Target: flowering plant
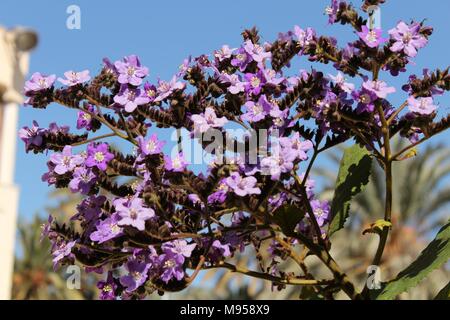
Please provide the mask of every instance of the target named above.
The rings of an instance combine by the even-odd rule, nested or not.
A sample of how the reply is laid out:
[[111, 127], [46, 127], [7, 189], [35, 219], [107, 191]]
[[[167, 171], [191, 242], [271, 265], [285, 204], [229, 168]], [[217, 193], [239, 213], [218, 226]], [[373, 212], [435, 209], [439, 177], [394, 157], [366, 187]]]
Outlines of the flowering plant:
[[[424, 278], [431, 270], [445, 263], [450, 254], [449, 226], [444, 227], [419, 259], [395, 279], [375, 289], [367, 287], [360, 291], [330, 254], [333, 234], [345, 226], [351, 200], [368, 182], [372, 160], [384, 168], [386, 179], [385, 214], [365, 232], [378, 233], [380, 240], [372, 265], [379, 266], [391, 227], [392, 185], [392, 163], [412, 157], [418, 145], [449, 128], [450, 116], [438, 120], [435, 98], [450, 89], [450, 76], [447, 70], [425, 71], [421, 77], [412, 75], [403, 88], [407, 100], [399, 107], [393, 106], [387, 98], [398, 91], [381, 78], [382, 73], [395, 77], [407, 71], [408, 64], [428, 42], [434, 29], [421, 23], [399, 23], [387, 33], [373, 26], [370, 19], [345, 1], [333, 0], [327, 11], [330, 24], [339, 23], [354, 28], [356, 39], [341, 49], [334, 37], [318, 36], [313, 29], [296, 26], [270, 43], [261, 43], [256, 28], [243, 31], [243, 43], [237, 48], [223, 47], [212, 54], [186, 59], [170, 81], [144, 82], [149, 71], [134, 54], [113, 63], [107, 59], [98, 75], [91, 77], [89, 71], [67, 71], [62, 78], [34, 73], [25, 86], [26, 104], [43, 110], [53, 103], [73, 109], [79, 114], [75, 126], [86, 131], [81, 134], [71, 132], [68, 127], [51, 124], [49, 128], [42, 128], [36, 123], [19, 131], [27, 152], [41, 153], [52, 151], [42, 180], [58, 188], [67, 188], [84, 196], [70, 225], [50, 217], [43, 231], [53, 243], [52, 255], [55, 266], [79, 262], [89, 272], [106, 272], [106, 278], [97, 285], [102, 299], [140, 299], [153, 292], [179, 291], [189, 286], [201, 270], [221, 268], [270, 281], [278, 291], [290, 285], [312, 287], [315, 297], [330, 298], [341, 290], [352, 299], [392, 298]], [[319, 154], [347, 141], [355, 142], [344, 154], [333, 200], [329, 202], [320, 200], [310, 174]], [[188, 152], [183, 149], [181, 129], [187, 130], [211, 158], [206, 169], [193, 172]], [[264, 243], [269, 243], [270, 260], [259, 259], [260, 270], [247, 270], [230, 263], [230, 258], [252, 246], [258, 259]], [[332, 64], [337, 73], [328, 76], [315, 69], [289, 73], [291, 61], [302, 57], [319, 64]], [[330, 279], [318, 279], [309, 270], [304, 258], [314, 254], [332, 273]], [[162, 152], [169, 145], [159, 138], [160, 128], [173, 128], [179, 135], [172, 154]], [[392, 150], [390, 140], [397, 135], [410, 140], [409, 146], [402, 150]], [[299, 266], [299, 273], [285, 272], [280, 262], [293, 259]], [[131, 151], [124, 146], [121, 151], [106, 141], [111, 138], [123, 139], [133, 147]], [[362, 10], [367, 13], [370, 6], [383, 4], [384, 0], [364, 0]], [[245, 132], [239, 137], [231, 137], [228, 132], [235, 125]], [[105, 134], [94, 134], [105, 129]]]

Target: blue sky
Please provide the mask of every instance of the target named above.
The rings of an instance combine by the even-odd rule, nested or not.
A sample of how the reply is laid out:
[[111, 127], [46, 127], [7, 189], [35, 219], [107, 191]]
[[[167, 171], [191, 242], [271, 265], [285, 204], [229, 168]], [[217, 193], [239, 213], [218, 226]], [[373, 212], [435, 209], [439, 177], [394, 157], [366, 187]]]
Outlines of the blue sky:
[[[224, 2], [200, 0], [194, 1], [86, 1], [42, 0], [38, 1], [2, 0], [0, 4], [0, 24], [10, 27], [17, 25], [32, 27], [39, 33], [40, 43], [32, 56], [30, 73], [37, 71], [61, 75], [64, 71], [90, 69], [93, 74], [100, 70], [102, 58], [107, 56], [114, 60], [129, 54], [138, 54], [151, 73], [150, 80], [154, 80], [157, 76], [168, 80], [177, 70], [178, 66], [186, 56], [209, 53], [225, 44], [235, 47], [239, 46], [241, 39], [240, 34], [244, 28], [258, 26], [263, 40], [273, 40], [279, 31], [287, 31], [295, 25], [314, 27], [319, 33], [337, 36], [340, 43], [355, 36], [347, 28], [340, 26], [328, 26], [323, 12], [329, 0], [301, 0], [271, 1], [253, 0]], [[382, 7], [382, 26], [386, 29], [392, 28], [398, 20], [422, 19], [427, 18], [427, 23], [435, 27], [435, 33], [430, 44], [415, 60], [417, 65], [410, 68], [410, 72], [419, 73], [425, 65], [430, 68], [445, 67], [449, 64], [450, 50], [448, 36], [450, 32], [450, 1], [434, 0], [391, 1]], [[39, 180], [45, 169], [46, 156], [25, 155], [23, 145], [19, 142], [17, 156], [16, 181], [21, 190], [20, 205], [20, 216], [27, 217], [42, 209], [49, 203], [47, 196], [50, 189]], [[20, 109], [20, 126], [29, 125], [35, 118], [43, 127], [54, 121], [74, 127], [76, 119], [73, 112], [52, 105], [49, 112], [27, 108]], [[74, 4], [81, 8], [81, 30], [66, 29], [67, 7]], [[385, 78], [392, 84], [397, 86], [407, 79], [403, 76], [396, 79]], [[448, 112], [450, 104], [448, 97], [440, 100], [443, 111]], [[401, 93], [392, 99], [394, 103], [401, 103], [406, 97]], [[308, 68], [308, 64], [304, 61], [299, 67]], [[358, 6], [361, 1], [354, 1]]]

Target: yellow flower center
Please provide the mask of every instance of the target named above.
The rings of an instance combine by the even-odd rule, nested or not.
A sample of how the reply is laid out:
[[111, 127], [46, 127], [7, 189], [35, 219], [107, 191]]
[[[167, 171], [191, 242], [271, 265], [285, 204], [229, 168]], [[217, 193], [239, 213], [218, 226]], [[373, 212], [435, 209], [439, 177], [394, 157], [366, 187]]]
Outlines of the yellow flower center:
[[367, 95], [365, 94], [360, 97], [360, 102], [364, 104], [366, 104], [370, 102], [370, 97]]
[[253, 76], [251, 80], [251, 85], [255, 88], [259, 86], [261, 82], [261, 81], [258, 77], [254, 76]]
[[167, 268], [171, 268], [175, 266], [175, 261], [173, 259], [169, 259], [171, 260], [167, 260], [164, 264], [164, 267]]
[[105, 285], [102, 290], [105, 292], [111, 292], [112, 290], [112, 286], [108, 284], [109, 285]]
[[141, 273], [140, 273], [136, 271], [132, 272], [131, 274], [134, 279], [138, 279], [141, 278]]
[[262, 113], [263, 111], [263, 109], [261, 105], [259, 104], [255, 104], [252, 108], [253, 114], [257, 115]]
[[172, 166], [177, 169], [182, 167], [181, 161], [178, 157], [176, 158], [172, 161]]
[[152, 140], [151, 140], [147, 143], [147, 147], [148, 151], [152, 152], [153, 151], [156, 149], [156, 145], [154, 141]]
[[367, 41], [372, 42], [376, 42], [377, 40], [377, 35], [375, 31], [371, 31], [367, 34], [366, 39]]
[[237, 54], [236, 57], [238, 60], [243, 61], [247, 58], [246, 57], [244, 54]]
[[405, 43], [409, 43], [412, 39], [413, 37], [411, 33], [409, 32], [407, 32], [403, 37], [404, 44]]
[[130, 76], [134, 75], [134, 74], [136, 70], [133, 66], [129, 66], [131, 67], [128, 67], [127, 74]]
[[45, 79], [39, 79], [39, 85], [41, 88], [45, 88], [46, 87], [46, 83]]
[[101, 152], [96, 152], [94, 156], [95, 161], [100, 162], [104, 161], [105, 157], [103, 153]]
[[324, 215], [324, 211], [320, 208], [316, 209], [314, 213], [319, 217], [322, 217]]
[[69, 165], [71, 160], [71, 157], [69, 156], [64, 156], [63, 158], [63, 162], [65, 165]]

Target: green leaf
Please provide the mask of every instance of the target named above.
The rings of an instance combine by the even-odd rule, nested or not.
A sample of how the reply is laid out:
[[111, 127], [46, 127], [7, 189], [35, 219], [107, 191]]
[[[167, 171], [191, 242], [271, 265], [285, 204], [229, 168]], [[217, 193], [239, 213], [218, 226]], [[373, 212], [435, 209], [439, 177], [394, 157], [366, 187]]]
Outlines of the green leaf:
[[294, 233], [295, 228], [298, 224], [305, 216], [305, 212], [298, 207], [294, 205], [286, 205], [279, 208], [273, 213], [272, 221], [278, 225], [281, 229], [285, 235], [289, 236]]
[[368, 151], [358, 145], [354, 145], [346, 150], [341, 161], [340, 167], [337, 179], [335, 192], [331, 207], [331, 215], [332, 219], [328, 231], [329, 236], [343, 228], [346, 220], [349, 214], [351, 199], [356, 195], [361, 192], [368, 183], [371, 172], [372, 160]]
[[450, 300], [450, 282], [442, 289], [441, 290], [434, 299], [435, 300]]
[[402, 293], [415, 286], [424, 279], [434, 270], [440, 267], [448, 261], [450, 257], [450, 220], [439, 232], [436, 237], [421, 253], [417, 260], [416, 260], [404, 270], [397, 275], [396, 279], [386, 284], [376, 298], [379, 300], [389, 300], [393, 299]]

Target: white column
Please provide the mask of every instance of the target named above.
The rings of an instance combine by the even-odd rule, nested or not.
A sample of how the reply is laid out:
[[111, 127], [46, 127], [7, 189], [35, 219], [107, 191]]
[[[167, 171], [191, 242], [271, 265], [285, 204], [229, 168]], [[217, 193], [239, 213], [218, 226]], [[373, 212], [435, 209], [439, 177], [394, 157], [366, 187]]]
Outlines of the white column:
[[22, 91], [29, 64], [29, 51], [37, 45], [37, 33], [21, 27], [8, 30], [0, 26], [0, 108], [2, 108], [2, 114], [0, 126], [0, 299], [11, 299], [11, 288], [14, 264], [15, 251], [16, 225], [19, 193], [17, 188], [14, 184], [15, 163], [18, 116], [18, 107], [23, 101]]
[[0, 107], [3, 108], [3, 122], [0, 127], [1, 128], [0, 139], [1, 152], [0, 155], [0, 185], [13, 185], [15, 168], [16, 148], [16, 143], [18, 128], [17, 130], [18, 122], [18, 104], [14, 103], [8, 103]]
[[14, 246], [16, 235], [16, 226], [19, 189], [14, 184], [15, 161], [18, 117], [18, 104], [14, 103], [8, 103], [0, 106], [3, 110], [3, 121], [0, 125], [1, 130], [0, 135], [0, 144], [1, 148], [0, 153], [0, 299], [10, 299], [15, 252]]

